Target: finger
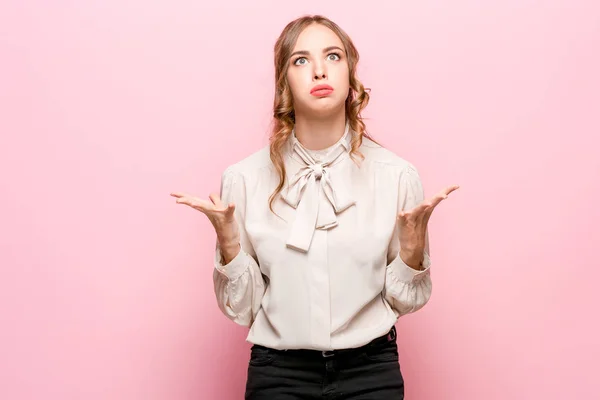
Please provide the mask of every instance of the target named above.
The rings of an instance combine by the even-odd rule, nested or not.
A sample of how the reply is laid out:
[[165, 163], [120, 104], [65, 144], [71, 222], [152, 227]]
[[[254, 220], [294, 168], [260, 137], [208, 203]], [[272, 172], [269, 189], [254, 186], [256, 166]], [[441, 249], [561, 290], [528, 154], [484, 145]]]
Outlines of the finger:
[[448, 198], [448, 197], [449, 196], [444, 193], [440, 193], [433, 197], [429, 202], [430, 206], [428, 210], [425, 211], [428, 212], [432, 212], [435, 207], [444, 200]]
[[184, 197], [176, 200], [177, 203], [187, 205], [205, 213], [210, 211], [214, 209], [214, 205], [211, 202], [193, 197]]
[[214, 193], [209, 194], [209, 198], [212, 202], [217, 208], [224, 208], [224, 205], [221, 200], [218, 194]]
[[426, 203], [422, 203], [410, 210], [405, 210], [401, 211], [398, 215], [398, 219], [403, 223], [411, 221], [416, 222], [420, 220], [426, 211], [427, 206]]
[[398, 218], [402, 224], [410, 220], [417, 224], [426, 224], [435, 206], [434, 199], [428, 200], [422, 202], [409, 211], [402, 211], [398, 214]]
[[415, 218], [418, 214], [423, 212], [425, 207], [423, 203], [420, 203], [420, 204], [409, 210], [401, 210], [398, 215], [399, 218], [409, 220], [407, 219]]
[[189, 206], [193, 206], [193, 198], [184, 196], [176, 199], [176, 203], [181, 204], [187, 205]]
[[447, 198], [449, 194], [456, 190], [460, 188], [460, 186], [458, 185], [454, 185], [450, 186], [441, 191], [440, 194], [445, 195], [446, 199]]
[[409, 210], [403, 210], [403, 212], [402, 212], [407, 218], [419, 216], [417, 215], [424, 213], [431, 204], [430, 201], [423, 201], [411, 209]]
[[235, 212], [235, 204], [230, 202], [225, 210], [225, 214], [226, 218], [232, 218]]
[[446, 188], [440, 192], [430, 199], [422, 202], [410, 210], [402, 210], [398, 215], [399, 218], [413, 218], [420, 219], [425, 218], [422, 220], [428, 221], [428, 220], [436, 206], [442, 201], [448, 198], [448, 195], [452, 192], [458, 189], [461, 186], [455, 185]]
[[459, 187], [458, 185], [454, 185], [448, 187], [441, 191], [430, 200], [431, 203], [433, 208], [434, 208], [442, 201], [448, 198], [449, 194], [458, 189]]
[[440, 194], [433, 197], [430, 201], [423, 203], [428, 205], [427, 206], [423, 211], [422, 214], [423, 219], [422, 220], [426, 223], [427, 223], [431, 215], [435, 209], [440, 203], [443, 200], [448, 197], [446, 195], [442, 195]]
[[426, 224], [428, 222], [431, 215], [434, 210], [443, 200], [447, 199], [449, 194], [454, 191], [458, 189], [459, 187], [458, 185], [454, 185], [447, 188], [432, 198], [430, 202], [432, 206], [428, 208], [425, 212], [426, 219], [425, 220]]
[[177, 198], [186, 197], [193, 197], [189, 195], [181, 192], [173, 192], [169, 195]]

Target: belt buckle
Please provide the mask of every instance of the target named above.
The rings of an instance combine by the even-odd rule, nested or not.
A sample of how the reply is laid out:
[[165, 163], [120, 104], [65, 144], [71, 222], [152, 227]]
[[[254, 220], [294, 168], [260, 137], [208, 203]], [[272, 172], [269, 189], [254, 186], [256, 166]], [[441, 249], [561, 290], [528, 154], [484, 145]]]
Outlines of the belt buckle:
[[325, 358], [333, 357], [335, 354], [335, 352], [331, 350], [325, 350], [327, 351], [322, 351], [322, 356]]
[[391, 330], [390, 330], [386, 336], [387, 336], [388, 341], [392, 341], [396, 339], [397, 335], [395, 326], [393, 326]]

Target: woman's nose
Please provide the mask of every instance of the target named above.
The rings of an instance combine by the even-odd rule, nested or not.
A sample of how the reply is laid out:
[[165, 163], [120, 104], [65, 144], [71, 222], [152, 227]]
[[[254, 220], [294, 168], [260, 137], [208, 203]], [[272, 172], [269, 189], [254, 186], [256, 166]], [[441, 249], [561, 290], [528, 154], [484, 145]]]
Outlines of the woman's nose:
[[315, 66], [314, 75], [314, 80], [326, 78], [326, 72], [325, 67], [323, 63], [317, 63]]

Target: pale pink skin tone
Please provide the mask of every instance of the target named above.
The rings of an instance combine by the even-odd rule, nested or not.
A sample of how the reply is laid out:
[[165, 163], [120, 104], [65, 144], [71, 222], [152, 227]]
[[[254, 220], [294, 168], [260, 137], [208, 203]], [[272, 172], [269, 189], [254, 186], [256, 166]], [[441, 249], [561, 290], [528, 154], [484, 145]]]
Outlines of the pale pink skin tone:
[[[299, 141], [309, 149], [323, 149], [337, 142], [343, 136], [346, 121], [345, 102], [349, 92], [349, 68], [343, 43], [333, 31], [321, 24], [312, 24], [302, 31], [292, 52], [286, 77], [292, 93], [295, 116], [295, 131]], [[405, 263], [415, 269], [420, 269], [424, 254], [427, 225], [434, 209], [452, 192], [458, 189], [458, 184], [447, 187], [431, 198], [426, 200], [412, 209], [400, 212], [397, 218], [397, 226], [399, 230], [400, 256]], [[170, 195], [176, 198], [176, 203], [186, 205], [205, 214], [215, 229], [221, 248], [224, 264], [229, 262], [240, 252], [239, 237], [239, 228], [234, 216], [235, 204], [223, 204], [217, 193], [211, 193], [208, 201], [186, 193], [175, 192]], [[320, 97], [311, 95], [311, 89], [318, 84], [327, 84], [334, 88], [333, 93]]]
[[[346, 119], [345, 110], [345, 102], [349, 92], [350, 73], [344, 46], [339, 37], [331, 29], [319, 24], [312, 24], [303, 30], [299, 36], [288, 62], [288, 67], [286, 78], [292, 93], [295, 117], [295, 133], [301, 143], [307, 148], [316, 150], [325, 148], [337, 142], [344, 132]], [[322, 97], [314, 97], [310, 92], [313, 87], [320, 84], [327, 84], [335, 90], [329, 95]]]

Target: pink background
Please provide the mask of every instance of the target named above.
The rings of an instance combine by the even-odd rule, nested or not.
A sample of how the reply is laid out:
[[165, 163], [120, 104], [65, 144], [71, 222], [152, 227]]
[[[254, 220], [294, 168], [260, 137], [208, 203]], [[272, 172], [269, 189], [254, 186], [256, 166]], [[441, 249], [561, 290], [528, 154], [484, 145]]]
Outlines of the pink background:
[[240, 399], [244, 389], [249, 348], [245, 331], [221, 315], [214, 300], [211, 273], [215, 235], [204, 215], [174, 203], [169, 191], [188, 191], [204, 197], [218, 189], [222, 169], [267, 144], [273, 83], [272, 45], [286, 22], [305, 13], [323, 13], [338, 22], [353, 38], [361, 53], [360, 78], [373, 92], [366, 115], [371, 133], [395, 152], [418, 165], [428, 197], [450, 183], [463, 186], [438, 208], [431, 221], [434, 292], [428, 307], [398, 322], [401, 363], [409, 400], [599, 399], [598, 381], [600, 355], [598, 315], [600, 192], [600, 5], [595, 1], [552, 0], [375, 2], [305, 1], [282, 8], [279, 1], [31, 1], [7, 0], [0, 5], [0, 399], [55, 399], [118, 400]]

